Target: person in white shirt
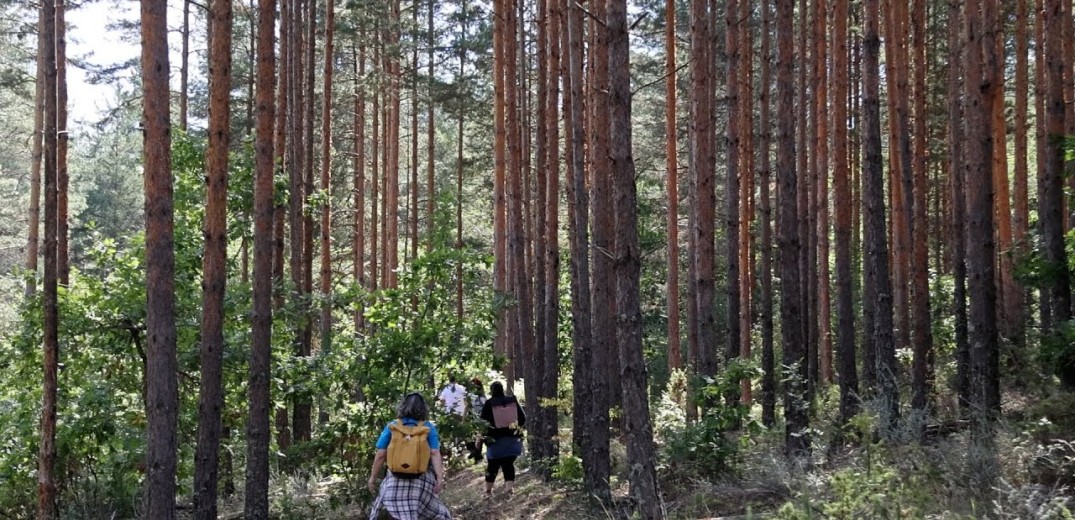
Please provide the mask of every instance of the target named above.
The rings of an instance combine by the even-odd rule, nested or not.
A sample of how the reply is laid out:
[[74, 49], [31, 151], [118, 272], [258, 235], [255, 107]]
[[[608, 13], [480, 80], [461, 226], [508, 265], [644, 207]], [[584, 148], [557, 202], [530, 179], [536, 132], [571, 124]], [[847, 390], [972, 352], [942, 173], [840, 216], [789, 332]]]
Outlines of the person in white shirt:
[[449, 384], [444, 387], [438, 395], [438, 397], [444, 409], [448, 412], [460, 416], [464, 415], [466, 406], [465, 399], [465, 388], [457, 383], [454, 374], [449, 377]]

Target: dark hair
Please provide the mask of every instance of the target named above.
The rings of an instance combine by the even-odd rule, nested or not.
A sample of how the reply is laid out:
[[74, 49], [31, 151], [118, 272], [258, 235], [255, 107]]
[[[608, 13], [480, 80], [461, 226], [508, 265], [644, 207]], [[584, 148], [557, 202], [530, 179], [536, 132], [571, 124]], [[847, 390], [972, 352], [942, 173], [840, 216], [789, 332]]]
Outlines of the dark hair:
[[456, 384], [456, 377], [454, 374], [450, 374], [449, 377], [449, 382], [454, 384], [455, 382]]
[[505, 393], [504, 388], [502, 382], [496, 381], [490, 384], [490, 396], [493, 398], [504, 397]]
[[419, 421], [423, 421], [427, 420], [429, 415], [428, 408], [422, 395], [417, 392], [413, 392], [404, 396], [397, 408], [397, 417], [402, 418], [410, 418]]

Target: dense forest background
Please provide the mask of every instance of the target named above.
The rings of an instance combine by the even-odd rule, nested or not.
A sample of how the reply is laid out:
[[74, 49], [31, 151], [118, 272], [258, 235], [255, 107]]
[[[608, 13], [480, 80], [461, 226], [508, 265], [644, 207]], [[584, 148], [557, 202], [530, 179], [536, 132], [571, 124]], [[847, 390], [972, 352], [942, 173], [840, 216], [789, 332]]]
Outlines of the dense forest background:
[[[666, 0], [492, 0], [141, 0], [137, 16], [97, 28], [141, 52], [137, 59], [101, 65], [68, 49], [82, 10], [122, 3], [0, 0], [0, 395], [0, 518], [281, 518], [346, 517], [361, 513], [375, 437], [404, 392], [436, 393], [449, 377], [505, 380], [528, 408], [526, 475], [583, 518], [696, 518], [722, 514], [786, 518], [1070, 518], [1075, 505], [1075, 327], [1071, 297], [1075, 218], [1075, 19], [1071, 0]], [[110, 105], [86, 120], [68, 114], [84, 85], [110, 89]], [[482, 427], [471, 418], [436, 417], [443, 437], [460, 441]], [[464, 510], [462, 518], [496, 518], [498, 513]], [[471, 471], [449, 456], [450, 473]]]

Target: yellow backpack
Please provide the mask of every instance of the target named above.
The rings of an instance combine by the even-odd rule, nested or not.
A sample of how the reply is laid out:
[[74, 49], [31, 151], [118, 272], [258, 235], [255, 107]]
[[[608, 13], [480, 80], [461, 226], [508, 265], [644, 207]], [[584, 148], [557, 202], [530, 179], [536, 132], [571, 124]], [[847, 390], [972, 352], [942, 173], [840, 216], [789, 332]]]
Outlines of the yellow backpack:
[[428, 442], [429, 427], [424, 425], [406, 426], [398, 419], [389, 424], [391, 438], [387, 451], [387, 459], [388, 469], [398, 478], [417, 478], [427, 471], [430, 458], [430, 448]]

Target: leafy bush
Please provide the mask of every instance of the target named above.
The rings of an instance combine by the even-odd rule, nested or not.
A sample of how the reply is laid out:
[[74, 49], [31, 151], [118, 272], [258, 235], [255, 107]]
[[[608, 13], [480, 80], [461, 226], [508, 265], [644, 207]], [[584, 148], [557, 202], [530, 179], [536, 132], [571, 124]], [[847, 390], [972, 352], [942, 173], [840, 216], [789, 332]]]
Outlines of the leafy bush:
[[704, 476], [717, 476], [734, 468], [741, 450], [750, 440], [750, 436], [761, 432], [762, 426], [751, 418], [749, 406], [725, 398], [738, 393], [742, 380], [756, 377], [761, 373], [753, 364], [734, 358], [716, 377], [704, 377], [695, 394], [695, 403], [703, 412], [697, 421], [687, 423], [684, 407], [678, 404], [681, 396], [685, 395], [685, 376], [676, 372], [669, 379], [669, 387], [662, 398], [662, 405], [656, 420], [658, 435], [663, 444], [662, 467], [674, 471], [691, 473]]

